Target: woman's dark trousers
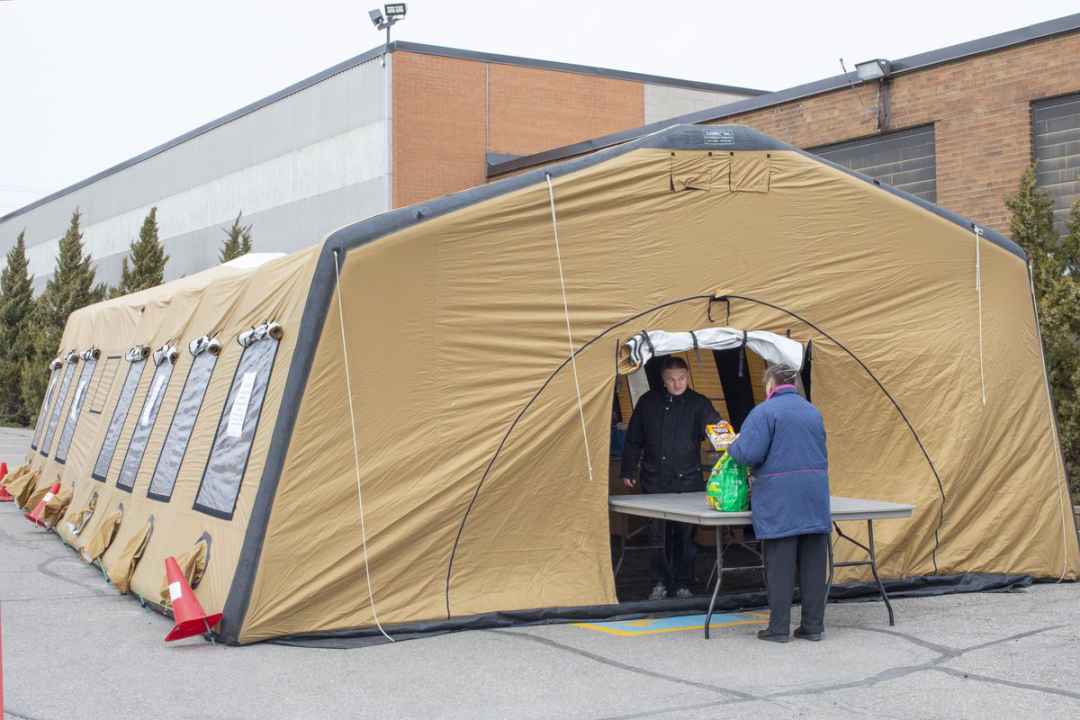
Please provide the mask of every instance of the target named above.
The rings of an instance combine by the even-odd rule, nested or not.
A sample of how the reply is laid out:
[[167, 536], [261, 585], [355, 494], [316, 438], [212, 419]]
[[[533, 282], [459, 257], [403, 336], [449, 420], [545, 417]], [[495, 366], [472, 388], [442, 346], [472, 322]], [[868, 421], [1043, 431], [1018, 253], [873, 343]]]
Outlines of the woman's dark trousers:
[[768, 598], [770, 610], [769, 632], [787, 636], [790, 632], [790, 618], [794, 592], [796, 563], [799, 569], [802, 612], [802, 629], [808, 633], [823, 633], [828, 560], [829, 534], [811, 534], [764, 540]]

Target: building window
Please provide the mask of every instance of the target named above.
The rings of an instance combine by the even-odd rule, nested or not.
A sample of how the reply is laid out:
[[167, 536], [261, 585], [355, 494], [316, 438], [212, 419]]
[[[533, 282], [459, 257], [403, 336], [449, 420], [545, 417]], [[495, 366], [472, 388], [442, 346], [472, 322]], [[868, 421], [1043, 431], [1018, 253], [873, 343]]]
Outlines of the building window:
[[254, 440], [261, 411], [279, 343], [280, 331], [272, 331], [265, 324], [254, 331], [258, 336], [242, 335], [241, 343], [246, 344], [235, 374], [222, 412], [193, 509], [224, 519], [232, 518]]
[[932, 124], [863, 139], [812, 148], [807, 150], [841, 166], [868, 176], [927, 201], [936, 203], [936, 175], [935, 130]]
[[1077, 181], [1080, 170], [1080, 93], [1068, 96], [1033, 103], [1034, 158], [1037, 164], [1037, 185], [1051, 194], [1054, 199], [1055, 225], [1061, 235], [1065, 234], [1065, 223], [1070, 207], [1080, 196], [1080, 186]]
[[193, 360], [190, 368], [153, 474], [147, 496], [158, 501], [169, 502], [182, 463], [217, 360], [217, 352], [201, 351]]
[[108, 472], [123, 428], [144, 370], [147, 364], [148, 350], [140, 347], [128, 352], [126, 358], [130, 365], [95, 465], [91, 475], [94, 479], [104, 482]]
[[66, 463], [67, 454], [79, 419], [79, 415], [88, 393], [88, 389], [93, 379], [98, 361], [95, 350], [85, 354], [84, 365], [76, 388], [73, 400], [62, 430], [55, 457], [56, 461], [62, 464]]

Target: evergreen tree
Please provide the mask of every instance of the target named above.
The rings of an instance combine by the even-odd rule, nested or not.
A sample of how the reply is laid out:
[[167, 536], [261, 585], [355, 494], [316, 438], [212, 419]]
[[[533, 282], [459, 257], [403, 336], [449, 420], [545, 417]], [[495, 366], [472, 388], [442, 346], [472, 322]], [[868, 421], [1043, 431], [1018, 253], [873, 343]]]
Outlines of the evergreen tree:
[[152, 207], [141, 228], [138, 240], [132, 242], [130, 249], [131, 266], [129, 267], [127, 257], [122, 262], [122, 276], [118, 286], [109, 291], [109, 297], [117, 297], [160, 285], [164, 280], [164, 268], [169, 259], [158, 239], [158, 227], [156, 219], [156, 207]]
[[1080, 199], [1071, 207], [1064, 238], [1054, 228], [1053, 197], [1036, 186], [1035, 166], [1031, 165], [1023, 172], [1018, 192], [1005, 195], [1005, 205], [1012, 212], [1011, 225], [1012, 239], [1024, 249], [1030, 260], [1048, 372], [1055, 403], [1064, 456], [1074, 495], [1080, 499]]
[[28, 273], [24, 229], [18, 236], [16, 243], [8, 253], [5, 267], [0, 275], [0, 422], [21, 425], [27, 425], [33, 411], [28, 409], [22, 393], [22, 366], [33, 356], [33, 345], [31, 331], [31, 316], [35, 306], [32, 290], [33, 279]]
[[252, 242], [251, 225], [241, 226], [242, 210], [238, 215], [230, 229], [224, 231], [228, 237], [223, 242], [220, 254], [220, 262], [225, 263], [252, 251]]
[[96, 272], [91, 266], [92, 258], [83, 254], [80, 211], [76, 209], [73, 213], [69, 228], [60, 241], [56, 267], [36, 305], [32, 318], [34, 354], [23, 364], [22, 387], [25, 400], [32, 412], [37, 412], [46, 388], [49, 374], [47, 364], [61, 352], [59, 346], [68, 316], [76, 310], [104, 299], [106, 295], [106, 285], [94, 283]]

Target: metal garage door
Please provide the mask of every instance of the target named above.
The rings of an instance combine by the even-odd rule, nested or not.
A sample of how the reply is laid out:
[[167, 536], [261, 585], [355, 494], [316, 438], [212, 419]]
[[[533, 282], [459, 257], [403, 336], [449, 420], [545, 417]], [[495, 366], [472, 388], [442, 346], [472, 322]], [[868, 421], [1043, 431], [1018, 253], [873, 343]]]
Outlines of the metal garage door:
[[1034, 103], [1033, 110], [1035, 159], [1037, 163], [1037, 185], [1053, 194], [1055, 202], [1055, 219], [1059, 232], [1065, 233], [1064, 224], [1070, 205], [1080, 197], [1080, 187], [1077, 182], [1077, 177], [1080, 172], [1080, 94]]
[[936, 202], [936, 167], [934, 126], [932, 124], [875, 137], [813, 148], [808, 150], [837, 164], [869, 176], [931, 202]]

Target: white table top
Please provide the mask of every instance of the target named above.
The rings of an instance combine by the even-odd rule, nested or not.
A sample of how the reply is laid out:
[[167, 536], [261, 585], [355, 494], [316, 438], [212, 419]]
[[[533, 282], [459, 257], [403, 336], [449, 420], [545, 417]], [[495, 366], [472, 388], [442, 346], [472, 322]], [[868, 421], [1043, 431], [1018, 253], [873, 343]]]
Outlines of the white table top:
[[[751, 512], [718, 512], [709, 507], [705, 492], [689, 493], [639, 494], [610, 496], [609, 509], [624, 514], [664, 519], [706, 526], [746, 526], [751, 524]], [[904, 518], [909, 518], [915, 509], [914, 505], [903, 504], [843, 497], [831, 496], [831, 514], [834, 522]]]

